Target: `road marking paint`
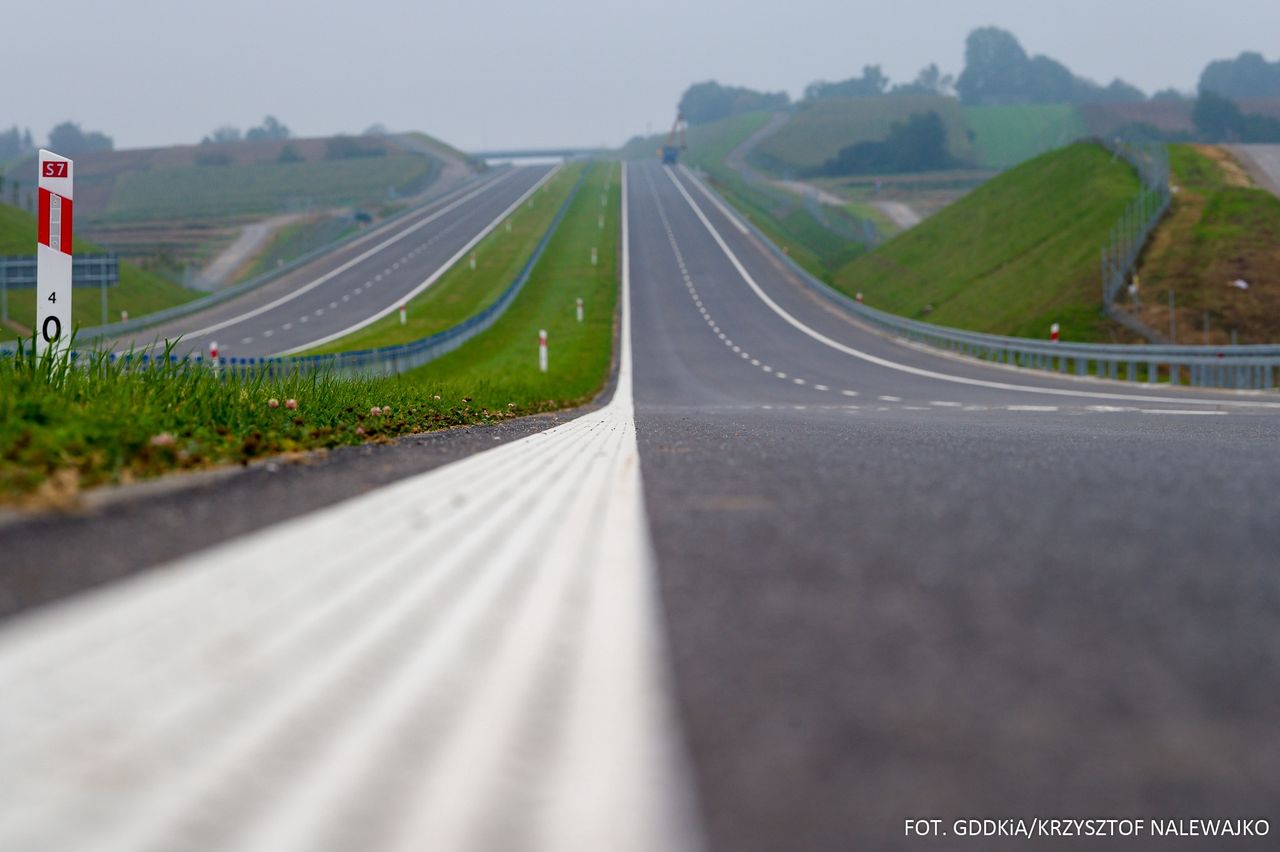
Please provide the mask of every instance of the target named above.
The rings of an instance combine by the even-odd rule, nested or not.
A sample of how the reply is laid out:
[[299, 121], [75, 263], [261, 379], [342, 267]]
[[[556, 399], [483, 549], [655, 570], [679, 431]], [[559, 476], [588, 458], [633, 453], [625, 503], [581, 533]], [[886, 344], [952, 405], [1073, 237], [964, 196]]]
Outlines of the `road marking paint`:
[[761, 366], [761, 362], [757, 359], [752, 358], [750, 362], [753, 366], [757, 367]]
[[253, 339], [253, 337], [249, 336], [251, 337], [246, 337], [242, 339], [241, 344], [242, 342], [242, 345], [251, 343]]
[[405, 238], [461, 205], [504, 182], [517, 172], [513, 171], [482, 184], [470, 192], [456, 199], [423, 219], [372, 247], [311, 282], [271, 302], [216, 324], [187, 333], [185, 337], [199, 337], [262, 314], [322, 285], [397, 242]]
[[273, 336], [274, 332], [273, 330], [269, 329], [268, 329], [263, 332], [263, 336], [265, 337], [269, 337]]
[[1056, 406], [1024, 405], [1011, 405], [1006, 407], [1006, 410], [1014, 412], [1026, 412], [1045, 413], [1058, 412], [1060, 407]]
[[290, 323], [285, 323], [281, 328], [286, 331], [291, 330], [294, 324]]
[[925, 406], [920, 406], [906, 405], [902, 406], [902, 410], [911, 411], [931, 411], [935, 410]]
[[801, 378], [796, 378], [792, 380], [794, 384], [799, 385], [805, 385], [806, 381]]
[[831, 389], [827, 386], [822, 384], [814, 384], [814, 389], [818, 391], [828, 391]]
[[1135, 412], [1139, 409], [1128, 407], [1095, 405], [1091, 406], [1087, 406], [1086, 410], [1097, 413], [1118, 413]]
[[859, 397], [859, 392], [852, 390], [845, 389], [841, 391], [842, 395], [849, 397]]
[[785, 379], [789, 376], [784, 372], [779, 371], [775, 373], [776, 377], [781, 379]]
[[332, 309], [336, 309], [338, 305], [339, 304], [335, 301], [329, 304], [329, 308]]
[[300, 323], [304, 323], [308, 322], [308, 316], [304, 315], [300, 317], [299, 316], [298, 322]]
[[761, 365], [761, 369], [767, 373], [772, 373], [774, 369], [770, 366], [766, 365]]
[[928, 404], [932, 406], [944, 408], [962, 408], [963, 404], [958, 402], [946, 401], [932, 401]]
[[398, 310], [399, 306], [411, 300], [430, 287], [499, 225], [561, 170], [564, 164], [558, 164], [471, 239], [423, 281], [408, 292], [400, 295], [390, 304], [374, 312], [360, 321], [324, 337], [276, 354], [281, 355], [291, 355], [341, 338], [372, 324]]
[[319, 308], [314, 311], [314, 315], [318, 317], [318, 316], [322, 316], [324, 313], [324, 308]]
[[1191, 416], [1225, 416], [1229, 412], [1221, 411], [1189, 410], [1159, 409], [1142, 409], [1141, 413], [1145, 414], [1162, 415]]
[[[1280, 402], [1273, 403], [1238, 400], [1200, 400], [1192, 398], [1182, 399], [1096, 391], [1084, 391], [1023, 385], [988, 380], [974, 379], [911, 366], [867, 353], [837, 341], [808, 326], [784, 309], [761, 288], [672, 170], [666, 170], [667, 175], [750, 289], [779, 317], [793, 327], [822, 344], [868, 363], [917, 376], [963, 385], [1034, 394], [1095, 399], [1106, 399], [1136, 402], [1280, 409]], [[733, 218], [702, 184], [700, 180], [686, 169], [683, 173], [689, 181], [705, 195], [736, 224]]]
[[896, 403], [900, 403], [903, 401], [901, 397], [891, 396], [878, 396], [879, 401], [885, 402]]

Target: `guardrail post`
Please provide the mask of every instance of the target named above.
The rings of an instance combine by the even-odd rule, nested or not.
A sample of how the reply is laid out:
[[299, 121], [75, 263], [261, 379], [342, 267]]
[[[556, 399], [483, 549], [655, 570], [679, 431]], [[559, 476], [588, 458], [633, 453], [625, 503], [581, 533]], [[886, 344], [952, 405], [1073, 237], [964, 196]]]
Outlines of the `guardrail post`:
[[1153, 361], [1148, 363], [1148, 371], [1147, 384], [1156, 384], [1158, 381], [1158, 363]]

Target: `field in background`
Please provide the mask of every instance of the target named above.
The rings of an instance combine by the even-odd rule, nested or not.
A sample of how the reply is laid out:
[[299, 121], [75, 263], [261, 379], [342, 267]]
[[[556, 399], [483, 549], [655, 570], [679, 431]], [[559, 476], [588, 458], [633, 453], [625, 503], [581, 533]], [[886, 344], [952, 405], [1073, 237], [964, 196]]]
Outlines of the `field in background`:
[[[121, 262], [119, 283], [107, 288], [109, 319], [118, 320], [120, 310], [126, 310], [134, 317], [173, 306], [197, 298], [199, 294], [185, 289], [147, 270]], [[36, 218], [25, 211], [0, 204], [0, 255], [34, 255], [36, 248]], [[102, 320], [100, 288], [80, 286], [73, 289], [73, 324], [86, 327], [98, 325]], [[24, 328], [28, 334], [35, 321], [35, 289], [29, 288], [8, 290], [8, 310], [10, 319]], [[101, 248], [78, 237], [74, 242], [75, 252], [91, 253], [102, 252]], [[0, 339], [14, 339], [20, 335], [13, 326], [0, 326]]]
[[884, 140], [893, 124], [906, 122], [913, 114], [935, 112], [942, 118], [947, 131], [948, 150], [959, 162], [972, 163], [976, 155], [968, 135], [964, 112], [955, 99], [936, 96], [914, 95], [822, 100], [804, 103], [796, 108], [791, 121], [777, 133], [761, 142], [749, 159], [756, 166], [784, 177], [807, 175], [816, 170], [845, 147], [863, 141]]
[[835, 277], [836, 286], [848, 294], [863, 292], [868, 305], [905, 316], [976, 331], [1045, 339], [1051, 322], [1061, 322], [1065, 341], [1111, 341], [1116, 330], [1100, 313], [1099, 252], [1123, 209], [1139, 189], [1134, 170], [1096, 145], [1082, 143], [1039, 157], [997, 177], [928, 220], [840, 270]]
[[978, 165], [984, 168], [1001, 170], [1013, 167], [1027, 160], [1075, 141], [1089, 134], [1089, 129], [1075, 107], [1067, 105], [1029, 105], [1025, 106], [969, 107], [964, 109], [965, 121], [972, 134], [973, 144], [978, 156]]

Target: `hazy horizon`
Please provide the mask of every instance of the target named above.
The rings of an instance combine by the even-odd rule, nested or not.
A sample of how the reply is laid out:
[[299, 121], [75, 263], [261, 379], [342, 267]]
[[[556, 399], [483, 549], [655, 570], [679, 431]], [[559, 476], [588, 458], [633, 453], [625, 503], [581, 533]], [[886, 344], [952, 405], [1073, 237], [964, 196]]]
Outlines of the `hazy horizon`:
[[1205, 64], [1255, 49], [1275, 61], [1277, 47], [1265, 37], [1280, 30], [1280, 8], [1271, 0], [1224, 0], [1206, 17], [1202, 4], [1176, 2], [1120, 4], [1089, 0], [1049, 9], [1011, 0], [978, 0], [965, 4], [918, 0], [887, 8], [818, 0], [781, 5], [750, 2], [626, 3], [567, 0], [543, 7], [500, 0], [479, 17], [469, 4], [448, 0], [428, 8], [392, 0], [370, 0], [358, 9], [288, 1], [268, 6], [237, 0], [192, 9], [142, 0], [100, 4], [71, 0], [52, 9], [24, 3], [8, 11], [11, 39], [0, 59], [5, 78], [24, 81], [6, 93], [0, 128], [28, 126], [39, 144], [55, 124], [69, 119], [113, 137], [117, 149], [193, 143], [221, 124], [247, 128], [272, 113], [299, 137], [358, 131], [378, 122], [393, 130], [422, 130], [467, 150], [515, 147], [618, 145], [636, 133], [665, 131], [684, 88], [705, 79], [798, 95], [812, 80], [856, 77], [864, 65], [879, 64], [894, 81], [907, 81], [930, 62], [955, 75], [963, 68], [964, 37], [974, 28], [991, 24], [1013, 31], [1029, 53], [1050, 55], [1083, 76], [1104, 84], [1117, 77], [1150, 92], [1170, 86], [1191, 92]]

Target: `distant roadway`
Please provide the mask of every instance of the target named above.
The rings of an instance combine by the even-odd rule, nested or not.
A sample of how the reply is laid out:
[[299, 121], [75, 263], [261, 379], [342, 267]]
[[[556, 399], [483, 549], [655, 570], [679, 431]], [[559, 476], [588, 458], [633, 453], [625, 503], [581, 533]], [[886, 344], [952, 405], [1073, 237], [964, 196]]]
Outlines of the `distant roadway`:
[[551, 165], [498, 170], [462, 187], [408, 215], [259, 288], [198, 313], [140, 331], [114, 341], [113, 348], [120, 350], [181, 337], [181, 351], [207, 352], [216, 341], [221, 356], [258, 357], [298, 351], [341, 336], [391, 312], [441, 274], [487, 231], [516, 209], [553, 172]]

